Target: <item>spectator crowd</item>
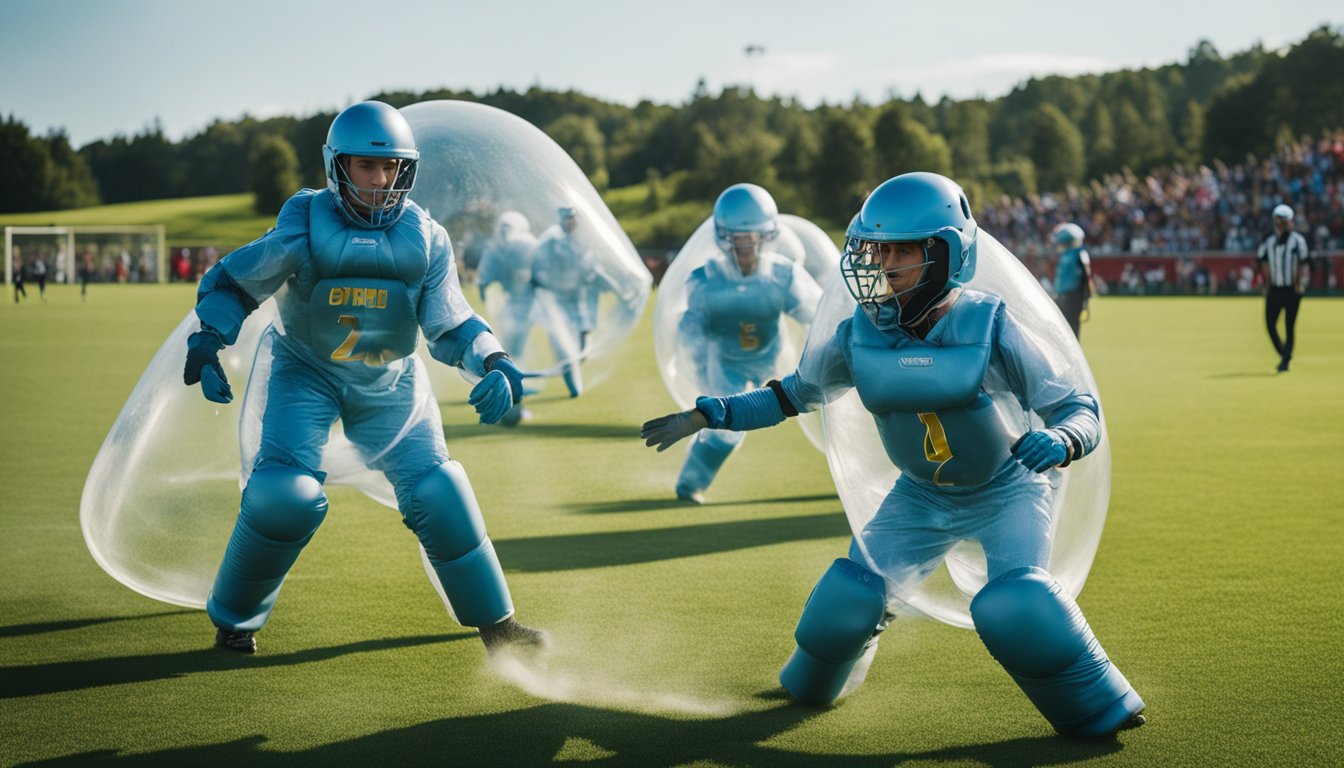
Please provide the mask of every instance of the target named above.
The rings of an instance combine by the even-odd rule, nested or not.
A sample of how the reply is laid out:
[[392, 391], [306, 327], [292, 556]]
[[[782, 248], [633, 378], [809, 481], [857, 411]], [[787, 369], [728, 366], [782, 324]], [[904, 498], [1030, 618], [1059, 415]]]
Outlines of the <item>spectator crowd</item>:
[[1085, 229], [1087, 247], [1094, 256], [1119, 253], [1179, 255], [1213, 251], [1253, 252], [1272, 229], [1271, 210], [1279, 203], [1288, 203], [1296, 213], [1296, 224], [1315, 253], [1344, 249], [1344, 129], [1316, 138], [1307, 137], [1285, 145], [1267, 159], [1248, 156], [1244, 162], [1230, 166], [1220, 161], [1198, 166], [1178, 165], [1157, 169], [1142, 177], [1128, 171], [1108, 175], [1083, 187], [1071, 187], [1064, 191], [1016, 198], [1005, 196], [977, 214], [982, 225], [1026, 262], [1051, 256], [1050, 231], [1060, 222], [1074, 221]]

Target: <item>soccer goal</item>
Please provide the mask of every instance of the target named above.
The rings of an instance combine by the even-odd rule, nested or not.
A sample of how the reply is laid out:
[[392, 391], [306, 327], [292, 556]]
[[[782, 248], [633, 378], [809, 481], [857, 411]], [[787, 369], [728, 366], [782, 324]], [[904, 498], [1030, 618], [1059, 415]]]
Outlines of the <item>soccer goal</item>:
[[48, 280], [59, 283], [79, 283], [81, 270], [88, 270], [88, 280], [95, 282], [162, 282], [166, 280], [167, 254], [164, 225], [127, 225], [123, 226], [9, 226], [4, 228], [4, 274], [6, 283], [13, 283], [16, 269], [24, 269], [24, 275], [31, 275], [34, 264], [40, 259], [45, 266]]

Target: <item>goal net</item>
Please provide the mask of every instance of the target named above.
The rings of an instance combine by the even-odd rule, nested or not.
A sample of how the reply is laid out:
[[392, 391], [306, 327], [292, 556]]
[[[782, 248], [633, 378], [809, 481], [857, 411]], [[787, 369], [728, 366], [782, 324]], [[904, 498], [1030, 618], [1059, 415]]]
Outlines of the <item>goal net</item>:
[[16, 270], [22, 269], [24, 277], [32, 279], [34, 265], [40, 260], [45, 267], [48, 282], [79, 283], [81, 270], [88, 270], [88, 279], [93, 282], [152, 283], [166, 281], [167, 250], [165, 243], [165, 228], [161, 225], [127, 225], [123, 226], [9, 226], [4, 228], [4, 275], [6, 284], [14, 282]]

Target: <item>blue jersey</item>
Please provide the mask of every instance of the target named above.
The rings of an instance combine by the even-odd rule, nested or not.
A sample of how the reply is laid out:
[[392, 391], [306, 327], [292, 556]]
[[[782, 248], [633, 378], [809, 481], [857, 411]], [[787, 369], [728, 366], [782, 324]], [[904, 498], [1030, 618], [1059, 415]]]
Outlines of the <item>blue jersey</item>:
[[719, 259], [712, 260], [693, 271], [687, 280], [687, 309], [680, 322], [679, 331], [688, 336], [691, 344], [703, 339], [708, 354], [725, 360], [774, 360], [780, 348], [781, 317], [786, 314], [805, 325], [812, 321], [820, 295], [820, 288], [803, 269], [791, 261], [774, 253], [761, 253], [756, 271], [745, 277]]
[[533, 277], [537, 285], [549, 291], [563, 310], [575, 331], [584, 332], [593, 330], [596, 325], [600, 284], [600, 279], [593, 250], [571, 234], [565, 233], [558, 224], [549, 228], [541, 235], [533, 255]]
[[532, 290], [532, 259], [537, 240], [529, 234], [511, 233], [508, 237], [492, 239], [482, 253], [479, 270], [478, 282], [482, 290], [493, 283], [499, 283], [513, 300], [530, 301]]
[[485, 328], [462, 295], [451, 245], [446, 231], [414, 202], [408, 202], [401, 218], [386, 230], [352, 227], [338, 212], [328, 191], [301, 190], [286, 202], [274, 228], [257, 240], [230, 253], [205, 275], [199, 290], [197, 312], [202, 322], [218, 331], [226, 343], [233, 343], [246, 313], [273, 295], [277, 297], [285, 351], [340, 379], [358, 384], [369, 384], [402, 372], [402, 360], [414, 352], [422, 330], [436, 358], [453, 365], [465, 363], [482, 374], [481, 359], [499, 348], [490, 334], [455, 335], [453, 331], [473, 325]]
[[799, 411], [811, 411], [853, 387], [872, 414], [890, 461], [909, 479], [932, 486], [980, 487], [1019, 467], [1009, 451], [1017, 438], [1033, 428], [1029, 415], [1034, 412], [1050, 427], [1066, 422], [1083, 439], [1086, 454], [1096, 445], [1101, 433], [1094, 397], [1071, 384], [1030, 330], [1012, 317], [996, 296], [965, 289], [922, 341], [901, 331], [879, 332], [860, 310], [840, 324], [834, 336], [819, 346], [807, 348], [796, 372], [783, 381], [784, 388]]
[[1075, 291], [1081, 288], [1086, 280], [1086, 266], [1090, 265], [1090, 258], [1086, 249], [1080, 246], [1068, 249], [1059, 254], [1054, 286], [1056, 294], [1060, 294]]

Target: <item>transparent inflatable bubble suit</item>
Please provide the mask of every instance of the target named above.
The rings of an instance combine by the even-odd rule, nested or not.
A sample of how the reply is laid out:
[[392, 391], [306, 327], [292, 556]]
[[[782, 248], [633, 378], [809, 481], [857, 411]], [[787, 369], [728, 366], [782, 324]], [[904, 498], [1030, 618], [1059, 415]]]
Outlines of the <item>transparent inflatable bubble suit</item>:
[[[149, 364], [108, 435], [87, 478], [81, 501], [81, 526], [91, 555], [110, 575], [141, 594], [176, 605], [203, 607], [237, 516], [240, 498], [258, 449], [274, 336], [282, 331], [274, 299], [266, 301], [248, 318], [236, 343], [219, 354], [237, 400], [226, 406], [204, 401], [199, 389], [181, 384], [187, 337], [200, 327], [194, 312], [189, 311]], [[585, 351], [574, 356], [594, 365], [629, 332], [650, 292], [651, 276], [580, 170], [550, 139], [527, 123], [500, 110], [457, 102], [437, 102], [408, 107], [407, 116], [415, 128], [422, 158], [416, 193], [432, 193], [420, 201], [453, 232], [459, 260], [463, 256], [459, 233], [451, 230], [492, 205], [542, 222], [544, 211], [566, 201], [587, 221], [601, 285], [599, 322]], [[374, 457], [364, 455], [346, 439], [338, 421], [322, 456], [327, 485], [350, 484], [387, 507], [396, 509], [395, 494], [384, 476], [365, 467]], [[396, 362], [414, 370], [417, 404], [406, 427], [423, 419], [441, 420], [437, 390], [463, 385], [451, 369], [425, 355]], [[436, 591], [448, 603], [422, 548], [421, 559]], [[462, 194], [470, 203], [456, 203], [453, 194]], [[374, 451], [379, 455], [394, 446], [395, 441]], [[520, 232], [520, 221], [507, 217]]]
[[[665, 386], [679, 408], [686, 409], [693, 407], [696, 396], [713, 393], [711, 387], [699, 380], [697, 363], [707, 352], [687, 342], [686, 337], [677, 331], [687, 308], [687, 280], [693, 271], [712, 259], [728, 259], [716, 243], [713, 220], [709, 218], [698, 227], [672, 261], [659, 285], [654, 311], [655, 355]], [[808, 220], [794, 215], [779, 215], [779, 236], [763, 248], [798, 263], [821, 286], [825, 286], [838, 267], [840, 254], [825, 232]], [[786, 315], [783, 319], [782, 348], [779, 354], [773, 378], [781, 378], [795, 369], [809, 329]], [[800, 415], [798, 422], [811, 442], [821, 451], [823, 444], [820, 416], [815, 413]]]
[[[1095, 452], [1063, 469], [1050, 470], [1049, 477], [1055, 489], [1049, 570], [1074, 597], [1081, 591], [1096, 553], [1105, 520], [1110, 490], [1110, 447], [1103, 413], [1101, 439]], [[871, 417], [852, 389], [822, 407], [825, 449], [837, 489], [856, 539], [901, 474], [888, 459]], [[1081, 348], [1047, 294], [1020, 261], [982, 228], [979, 234], [976, 272], [968, 287], [1002, 296], [1010, 312], [1040, 339], [1040, 346], [1057, 354], [1056, 365], [1080, 389], [1096, 394], [1097, 388]], [[972, 628], [968, 601], [987, 582], [985, 556], [977, 543], [963, 542], [952, 549], [944, 563], [924, 583], [893, 598], [889, 609], [919, 614], [961, 627]], [[838, 273], [827, 285], [807, 345], [822, 344], [834, 335], [838, 323], [854, 314], [856, 304]], [[862, 552], [867, 567], [876, 571], [871, 554]]]
[[[580, 365], [584, 387], [589, 389], [610, 375], [615, 351], [631, 332], [651, 292], [652, 277], [634, 247], [581, 169], [552, 139], [525, 120], [493, 107], [458, 101], [434, 101], [411, 105], [402, 110], [413, 130], [421, 156], [413, 198], [450, 232], [465, 292], [524, 370], [544, 377], [561, 374], [565, 363]], [[465, 397], [464, 386], [441, 365], [429, 365], [436, 392], [443, 400], [451, 389]], [[477, 278], [490, 280], [481, 298]], [[573, 230], [569, 233], [561, 223], [572, 214]], [[540, 387], [541, 377], [529, 383], [529, 388]]]

